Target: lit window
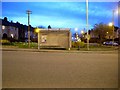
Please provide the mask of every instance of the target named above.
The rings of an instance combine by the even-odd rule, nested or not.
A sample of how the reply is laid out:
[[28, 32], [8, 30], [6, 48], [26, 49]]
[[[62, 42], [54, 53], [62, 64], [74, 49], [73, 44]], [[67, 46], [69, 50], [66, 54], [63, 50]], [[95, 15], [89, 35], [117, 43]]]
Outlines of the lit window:
[[72, 37], [72, 41], [74, 38], [75, 37]]
[[5, 29], [5, 26], [2, 26], [2, 29]]
[[11, 35], [12, 39], [14, 37], [12, 33]]

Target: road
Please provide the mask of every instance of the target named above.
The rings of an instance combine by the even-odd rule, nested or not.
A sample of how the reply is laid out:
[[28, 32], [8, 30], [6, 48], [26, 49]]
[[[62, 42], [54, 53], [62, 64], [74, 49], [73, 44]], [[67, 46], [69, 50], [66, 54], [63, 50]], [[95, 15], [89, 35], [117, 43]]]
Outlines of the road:
[[117, 88], [118, 86], [118, 54], [116, 53], [66, 53], [60, 52], [62, 53], [48, 52], [36, 52], [16, 51], [3, 51], [3, 60], [2, 58], [3, 66], [3, 88], [21, 88], [19, 87], [26, 88]]

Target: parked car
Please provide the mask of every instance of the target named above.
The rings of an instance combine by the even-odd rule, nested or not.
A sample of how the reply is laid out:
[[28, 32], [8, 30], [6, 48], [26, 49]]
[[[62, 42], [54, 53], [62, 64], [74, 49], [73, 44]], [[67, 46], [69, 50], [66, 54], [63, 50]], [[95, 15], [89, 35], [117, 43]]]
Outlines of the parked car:
[[116, 46], [120, 45], [116, 42], [111, 41], [110, 41], [103, 42], [103, 45], [110, 45]]

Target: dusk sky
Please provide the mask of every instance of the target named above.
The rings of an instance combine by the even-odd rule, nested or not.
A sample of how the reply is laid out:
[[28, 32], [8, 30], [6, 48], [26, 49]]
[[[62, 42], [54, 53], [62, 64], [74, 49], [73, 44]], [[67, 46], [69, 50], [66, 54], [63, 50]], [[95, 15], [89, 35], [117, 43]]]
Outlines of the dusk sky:
[[[32, 13], [30, 16], [30, 24], [34, 27], [40, 26], [41, 25], [46, 27], [46, 29], [48, 25], [51, 25], [52, 28], [78, 28], [79, 31], [84, 29], [85, 27], [86, 29], [86, 3], [84, 2], [3, 2], [2, 5], [2, 18], [7, 17], [9, 21], [17, 22], [17, 21], [21, 23], [22, 24], [26, 24], [27, 26], [28, 18], [26, 12], [28, 9], [32, 11]], [[107, 24], [110, 22], [112, 22], [112, 11], [115, 10], [117, 11], [118, 9], [118, 3], [116, 2], [89, 2], [89, 27], [90, 29], [93, 28], [94, 24], [97, 24], [102, 22], [106, 24]], [[119, 14], [115, 13], [115, 25], [118, 26], [118, 15]]]

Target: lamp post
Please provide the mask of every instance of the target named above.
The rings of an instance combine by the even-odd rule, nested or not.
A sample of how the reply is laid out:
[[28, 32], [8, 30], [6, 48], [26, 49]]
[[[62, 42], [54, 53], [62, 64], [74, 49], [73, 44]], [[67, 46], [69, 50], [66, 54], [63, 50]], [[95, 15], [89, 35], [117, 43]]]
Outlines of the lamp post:
[[87, 48], [89, 51], [89, 39], [88, 26], [88, 0], [86, 0], [86, 23], [87, 35]]
[[40, 48], [40, 29], [38, 28], [36, 28], [35, 31], [38, 35], [38, 51]]
[[[109, 23], [109, 26], [112, 26], [113, 34], [112, 40], [114, 44], [114, 16], [115, 10], [113, 10], [112, 15], [113, 13], [112, 19], [112, 23]], [[113, 44], [112, 43], [112, 45], [113, 45]]]
[[113, 24], [112, 29], [113, 27], [113, 44], [114, 42], [114, 14], [115, 10], [113, 10], [113, 16], [112, 20]]
[[79, 31], [78, 30], [78, 28], [75, 28], [75, 32]]

